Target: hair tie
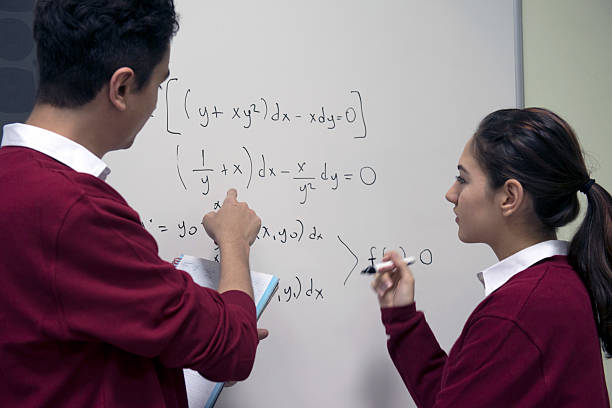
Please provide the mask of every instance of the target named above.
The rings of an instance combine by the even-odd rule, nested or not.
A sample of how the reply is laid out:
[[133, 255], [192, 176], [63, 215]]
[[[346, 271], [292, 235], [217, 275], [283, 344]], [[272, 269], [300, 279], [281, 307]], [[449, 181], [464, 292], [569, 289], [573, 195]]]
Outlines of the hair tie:
[[587, 194], [590, 189], [595, 182], [595, 180], [593, 179], [589, 179], [588, 181], [584, 183], [582, 187], [579, 188], [579, 191], [585, 194]]

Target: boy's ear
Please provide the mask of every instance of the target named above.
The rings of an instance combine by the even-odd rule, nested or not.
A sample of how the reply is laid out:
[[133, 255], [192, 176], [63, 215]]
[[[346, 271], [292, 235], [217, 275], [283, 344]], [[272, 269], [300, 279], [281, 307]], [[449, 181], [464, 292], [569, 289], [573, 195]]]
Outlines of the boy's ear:
[[515, 179], [508, 179], [502, 187], [501, 194], [500, 208], [502, 212], [502, 215], [507, 216], [517, 213], [524, 203], [526, 198], [524, 189], [521, 183]]
[[109, 100], [114, 107], [120, 111], [125, 111], [127, 108], [127, 97], [135, 86], [135, 75], [133, 70], [128, 67], [123, 67], [116, 70], [113, 74], [109, 82]]

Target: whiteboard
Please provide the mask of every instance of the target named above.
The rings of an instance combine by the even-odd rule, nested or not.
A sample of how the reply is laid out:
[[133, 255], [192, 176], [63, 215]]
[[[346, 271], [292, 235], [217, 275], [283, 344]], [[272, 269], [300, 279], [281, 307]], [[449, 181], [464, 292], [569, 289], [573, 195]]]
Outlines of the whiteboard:
[[[415, 256], [416, 306], [424, 311], [443, 348], [450, 349], [469, 314], [485, 294], [475, 274], [496, 261], [490, 249], [481, 245], [464, 245], [458, 240], [452, 207], [443, 197], [455, 177], [458, 157], [482, 117], [495, 109], [517, 106], [516, 2], [512, 1], [321, 1], [195, 2], [175, 0], [182, 27], [172, 45], [169, 79], [160, 87], [158, 107], [131, 149], [104, 157], [112, 170], [109, 181], [141, 215], [143, 224], [159, 243], [160, 256], [168, 261], [183, 253], [214, 259], [219, 254], [199, 223], [204, 215], [222, 201], [228, 188], [235, 187], [262, 219], [262, 228], [251, 252], [251, 269], [279, 276], [279, 290], [258, 323], [272, 334], [260, 344], [250, 379], [222, 392], [217, 407], [405, 407], [414, 405], [386, 351], [386, 337], [369, 277], [360, 276], [359, 271], [393, 248]], [[192, 397], [195, 385], [188, 379], [188, 391]], [[204, 406], [191, 397], [191, 407]]]

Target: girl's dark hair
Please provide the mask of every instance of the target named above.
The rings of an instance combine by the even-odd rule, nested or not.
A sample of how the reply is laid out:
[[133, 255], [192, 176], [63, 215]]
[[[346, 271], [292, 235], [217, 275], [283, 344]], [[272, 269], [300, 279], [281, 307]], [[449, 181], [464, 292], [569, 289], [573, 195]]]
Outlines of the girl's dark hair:
[[571, 127], [562, 119], [551, 111], [540, 108], [498, 110], [488, 115], [480, 124], [473, 138], [473, 146], [475, 157], [487, 174], [490, 186], [495, 189], [500, 187], [509, 179], [516, 179], [531, 196], [537, 216], [546, 230], [553, 231], [575, 219], [580, 209], [577, 193], [582, 190], [587, 196], [588, 206], [584, 220], [570, 243], [568, 259], [584, 283], [589, 293], [601, 343], [607, 357], [612, 357], [612, 198], [606, 190], [590, 179], [579, 143]]
[[37, 44], [37, 55], [39, 70], [39, 86], [37, 101], [59, 107], [74, 108], [90, 102], [110, 79], [115, 70], [124, 66], [134, 69], [138, 89], [142, 88], [148, 81], [153, 70], [162, 59], [178, 26], [173, 0], [38, 0], [34, 12], [34, 38]]

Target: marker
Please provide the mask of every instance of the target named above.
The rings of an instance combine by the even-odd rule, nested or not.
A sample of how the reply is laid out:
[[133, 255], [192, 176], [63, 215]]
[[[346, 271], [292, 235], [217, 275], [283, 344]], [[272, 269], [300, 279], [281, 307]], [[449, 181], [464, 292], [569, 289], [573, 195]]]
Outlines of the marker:
[[[393, 265], [393, 261], [385, 261], [387, 262], [380, 263], [373, 266], [369, 266], [361, 271], [361, 274], [374, 274], [378, 272], [381, 268], [388, 267]], [[416, 261], [415, 257], [410, 256], [412, 257], [407, 257], [403, 259], [403, 262], [407, 265], [411, 265], [415, 263]]]

